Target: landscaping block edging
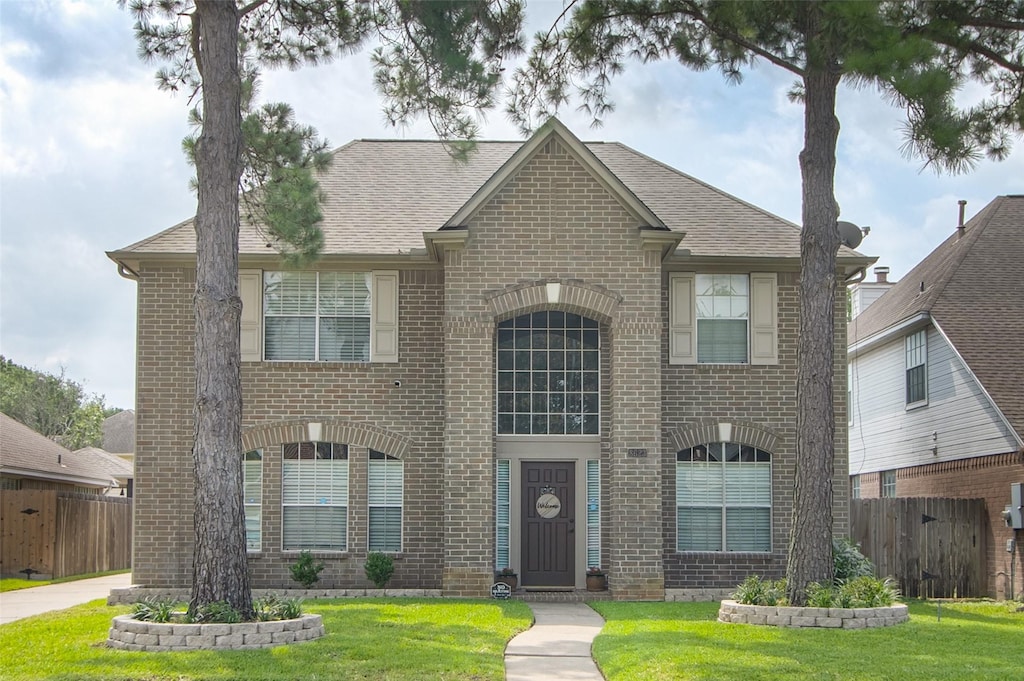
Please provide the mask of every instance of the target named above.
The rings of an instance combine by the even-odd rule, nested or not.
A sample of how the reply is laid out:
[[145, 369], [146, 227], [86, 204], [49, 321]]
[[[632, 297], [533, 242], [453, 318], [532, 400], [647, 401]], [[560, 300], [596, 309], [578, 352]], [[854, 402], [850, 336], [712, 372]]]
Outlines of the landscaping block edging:
[[718, 620], [722, 622], [789, 627], [860, 629], [892, 626], [909, 620], [908, 605], [898, 604], [892, 606], [871, 608], [822, 608], [806, 607], [745, 605], [732, 600], [722, 600], [720, 607]]
[[296, 619], [260, 622], [192, 624], [184, 623], [156, 623], [137, 620], [130, 615], [114, 616], [106, 644], [111, 648], [139, 651], [179, 651], [215, 649], [222, 650], [234, 649], [239, 650], [265, 648], [318, 639], [326, 634], [321, 615], [309, 614]]

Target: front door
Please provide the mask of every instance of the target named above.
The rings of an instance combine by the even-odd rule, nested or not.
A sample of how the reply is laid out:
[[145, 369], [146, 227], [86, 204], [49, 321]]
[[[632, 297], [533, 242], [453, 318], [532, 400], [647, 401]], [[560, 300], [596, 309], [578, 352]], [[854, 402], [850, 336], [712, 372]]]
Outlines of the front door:
[[526, 587], [573, 587], [575, 583], [575, 542], [574, 463], [522, 461], [522, 584]]

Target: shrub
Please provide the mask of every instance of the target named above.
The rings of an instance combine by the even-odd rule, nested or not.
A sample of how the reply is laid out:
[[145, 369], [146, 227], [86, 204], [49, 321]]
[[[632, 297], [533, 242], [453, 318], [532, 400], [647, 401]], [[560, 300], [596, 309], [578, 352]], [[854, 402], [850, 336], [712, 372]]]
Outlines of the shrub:
[[190, 613], [189, 620], [193, 623], [225, 623], [230, 624], [242, 622], [241, 614], [226, 601], [218, 601], [201, 606]]
[[289, 619], [296, 619], [302, 615], [302, 600], [298, 598], [280, 598], [275, 594], [271, 594], [263, 598], [257, 599], [253, 603], [255, 619], [259, 621], [273, 621]]
[[847, 538], [832, 538], [832, 550], [834, 570], [834, 579], [837, 584], [845, 582], [854, 578], [874, 575], [874, 567], [871, 561], [860, 552], [859, 545]]
[[292, 578], [307, 589], [319, 580], [319, 574], [326, 566], [322, 563], [316, 563], [308, 550], [305, 550], [300, 553], [297, 561], [290, 568]]
[[893, 581], [888, 578], [884, 580], [870, 576], [860, 576], [839, 585], [823, 585], [819, 583], [813, 583], [807, 586], [807, 605], [811, 607], [830, 608], [861, 608], [890, 606], [898, 600], [899, 592]]
[[762, 580], [759, 576], [751, 575], [738, 587], [732, 598], [740, 603], [750, 605], [780, 605], [785, 604], [786, 600], [785, 594], [786, 590], [786, 584], [784, 579], [774, 581], [770, 580]]
[[379, 589], [384, 589], [394, 573], [394, 562], [392, 557], [386, 554], [378, 552], [371, 552], [368, 556], [364, 566], [364, 570], [367, 578]]
[[157, 623], [167, 623], [171, 621], [173, 617], [175, 602], [169, 599], [148, 598], [133, 604], [133, 618], [140, 621], [147, 621]]

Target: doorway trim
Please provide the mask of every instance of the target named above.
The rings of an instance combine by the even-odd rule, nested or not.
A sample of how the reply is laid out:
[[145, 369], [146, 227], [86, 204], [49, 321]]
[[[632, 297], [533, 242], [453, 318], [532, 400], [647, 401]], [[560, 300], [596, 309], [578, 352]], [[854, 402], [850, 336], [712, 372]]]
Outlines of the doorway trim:
[[601, 441], [599, 436], [576, 436], [546, 437], [529, 436], [501, 438], [496, 441], [496, 459], [508, 459], [510, 463], [510, 507], [509, 550], [510, 566], [519, 571], [522, 565], [521, 546], [522, 537], [521, 478], [521, 461], [536, 461], [569, 462], [574, 464], [575, 516], [577, 520], [577, 529], [574, 535], [575, 589], [585, 588], [585, 571], [587, 563], [587, 533], [581, 524], [586, 518], [587, 489], [586, 462], [592, 459], [601, 460]]

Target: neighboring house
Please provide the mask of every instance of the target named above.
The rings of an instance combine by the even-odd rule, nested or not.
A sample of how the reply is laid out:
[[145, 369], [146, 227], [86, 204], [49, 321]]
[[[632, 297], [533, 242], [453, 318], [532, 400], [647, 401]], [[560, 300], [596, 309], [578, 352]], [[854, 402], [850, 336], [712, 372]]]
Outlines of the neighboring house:
[[[257, 230], [244, 225], [239, 239], [246, 516], [254, 587], [281, 588], [291, 584], [288, 567], [307, 548], [327, 565], [320, 584], [328, 588], [365, 588], [363, 561], [371, 549], [397, 556], [392, 587], [429, 589], [456, 596], [487, 596], [496, 568], [515, 568], [521, 588], [582, 589], [588, 565], [605, 568], [615, 599], [664, 599], [730, 591], [749, 574], [780, 576], [785, 568], [795, 458], [799, 228], [618, 143], [583, 143], [554, 119], [525, 142], [480, 142], [467, 164], [454, 162], [439, 142], [362, 140], [341, 147], [322, 178], [324, 255], [307, 270], [289, 270]], [[194, 229], [190, 220], [109, 255], [123, 275], [138, 281], [135, 582], [141, 586], [183, 588], [192, 579], [192, 508]], [[844, 290], [836, 303], [836, 424], [846, 424]], [[844, 534], [848, 526], [847, 456], [843, 437], [836, 442], [835, 527]], [[848, 276], [874, 261], [844, 248], [839, 257], [840, 275]]]
[[[1000, 514], [1011, 501], [1010, 483], [1024, 482], [1024, 241], [1024, 195], [998, 197], [953, 234], [849, 324], [849, 349], [852, 392], [849, 434], [851, 484], [856, 497], [919, 496], [985, 498], [992, 533], [988, 536], [991, 595], [1008, 593], [1011, 558], [1006, 542], [1015, 536]], [[1015, 593], [1022, 593], [1024, 571], [1018, 566]], [[1016, 566], [1024, 565], [1024, 553], [1018, 543]]]
[[102, 439], [101, 448], [106, 451], [130, 462], [134, 461], [135, 441], [135, 415], [134, 410], [128, 409], [119, 412], [105, 419], [102, 424]]
[[7, 490], [36, 489], [47, 489], [98, 494], [104, 494], [110, 489], [118, 485], [109, 463], [98, 464], [95, 457], [72, 452], [46, 437], [5, 414], [0, 414], [0, 489]]
[[116, 455], [99, 448], [87, 447], [75, 450], [73, 454], [95, 470], [102, 470], [112, 480], [112, 486], [105, 492], [109, 496], [133, 496], [134, 476], [132, 463]]

